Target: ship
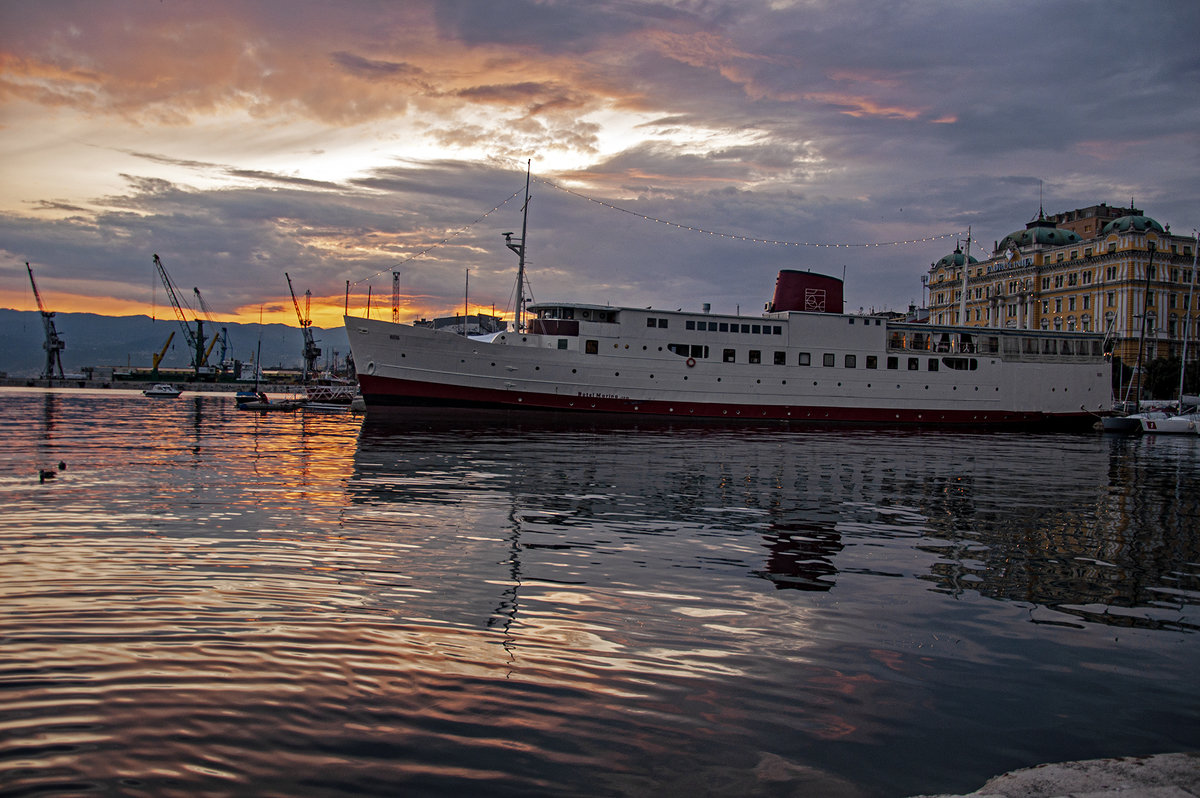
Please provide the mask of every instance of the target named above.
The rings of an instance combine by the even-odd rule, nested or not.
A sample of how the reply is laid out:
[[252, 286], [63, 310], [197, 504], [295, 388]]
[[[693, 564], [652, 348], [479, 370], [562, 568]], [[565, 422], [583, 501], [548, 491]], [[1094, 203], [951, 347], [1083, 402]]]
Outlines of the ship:
[[916, 323], [879, 314], [843, 313], [843, 282], [832, 276], [787, 268], [778, 273], [773, 297], [760, 315], [711, 313], [709, 308], [664, 310], [572, 302], [544, 302], [528, 305], [528, 321], [514, 329], [478, 335], [347, 315], [345, 321], [362, 396], [368, 409], [387, 405], [513, 409], [703, 419], [890, 425], [1090, 427], [1111, 408], [1110, 370], [1100, 334], [1079, 331], [1037, 330]]

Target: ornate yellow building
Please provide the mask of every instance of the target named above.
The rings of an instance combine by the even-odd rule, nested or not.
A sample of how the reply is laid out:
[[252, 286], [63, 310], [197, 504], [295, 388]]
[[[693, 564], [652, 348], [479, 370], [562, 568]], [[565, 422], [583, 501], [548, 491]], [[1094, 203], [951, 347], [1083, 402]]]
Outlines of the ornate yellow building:
[[1106, 334], [1105, 351], [1112, 354], [1114, 366], [1122, 364], [1130, 368], [1113, 370], [1119, 381], [1129, 382], [1141, 346], [1143, 363], [1159, 357], [1180, 357], [1186, 332], [1189, 364], [1200, 358], [1197, 342], [1200, 325], [1200, 285], [1195, 286], [1196, 296], [1190, 297], [1196, 275], [1196, 239], [1174, 234], [1136, 208], [1116, 208], [1102, 204], [1046, 217], [1041, 211], [1036, 219], [994, 245], [990, 256], [982, 260], [970, 256], [964, 275], [964, 254], [960, 248], [931, 265], [928, 277], [930, 323], [994, 327], [1092, 331]]

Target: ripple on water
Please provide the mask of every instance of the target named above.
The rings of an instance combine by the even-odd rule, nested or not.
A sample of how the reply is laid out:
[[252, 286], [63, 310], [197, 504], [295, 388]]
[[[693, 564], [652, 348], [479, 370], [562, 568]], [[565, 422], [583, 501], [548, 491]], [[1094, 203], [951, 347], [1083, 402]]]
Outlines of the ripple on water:
[[[1051, 759], [1150, 753], [1200, 747], [1200, 699], [1192, 685], [1200, 578], [1196, 485], [1200, 459], [1193, 448], [1090, 437], [539, 421], [474, 416], [265, 417], [233, 411], [228, 397], [189, 397], [177, 403], [145, 403], [135, 396], [0, 391], [0, 493], [4, 500], [0, 593], [6, 624], [0, 663], [0, 781], [9, 793], [376, 795], [405, 793], [519, 795], [773, 794], [886, 795], [968, 790], [998, 771]], [[53, 484], [37, 482], [36, 465], [68, 462]]]

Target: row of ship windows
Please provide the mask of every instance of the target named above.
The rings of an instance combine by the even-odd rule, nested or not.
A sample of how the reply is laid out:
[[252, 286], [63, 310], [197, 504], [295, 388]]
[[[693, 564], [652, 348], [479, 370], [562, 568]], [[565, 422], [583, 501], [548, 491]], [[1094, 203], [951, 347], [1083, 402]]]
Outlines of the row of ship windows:
[[[685, 320], [685, 329], [689, 331], [702, 331], [723, 332], [760, 335], [782, 335], [782, 325], [776, 325], [707, 321]], [[668, 318], [647, 317], [647, 328], [668, 328]]]
[[[977, 370], [978, 362], [975, 358], [959, 357], [925, 358], [927, 371], [938, 371], [941, 365], [953, 370]], [[668, 351], [685, 358], [697, 360], [710, 358], [710, 347], [705, 345], [673, 344], [667, 344]], [[763, 350], [747, 350], [747, 363], [758, 364], [764, 363]], [[730, 348], [721, 349], [721, 361], [727, 363], [737, 363], [737, 350]], [[837, 357], [836, 353], [822, 353], [820, 364], [824, 367], [837, 367]], [[858, 368], [858, 356], [854, 354], [843, 354], [842, 367], [850, 369]], [[813, 366], [812, 352], [798, 352], [796, 364], [800, 366]], [[903, 359], [906, 370], [913, 371], [920, 370], [922, 358], [908, 357]], [[785, 351], [776, 350], [771, 353], [773, 365], [787, 365], [787, 355]], [[900, 370], [902, 358], [898, 356], [886, 356], [885, 369]], [[867, 354], [864, 358], [864, 368], [869, 369], [879, 369], [879, 356]], [[585, 340], [585, 353], [597, 354], [599, 350], [598, 340]], [[559, 348], [565, 348], [566, 339], [561, 339]]]

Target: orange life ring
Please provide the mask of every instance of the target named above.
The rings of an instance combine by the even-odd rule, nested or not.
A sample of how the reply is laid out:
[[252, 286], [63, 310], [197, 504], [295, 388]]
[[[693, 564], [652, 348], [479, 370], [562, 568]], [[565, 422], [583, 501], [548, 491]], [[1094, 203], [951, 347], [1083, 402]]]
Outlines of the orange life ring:
[[695, 359], [691, 357], [689, 357], [686, 362], [686, 364], [690, 369], [690, 367], [694, 367], [696, 363]]

